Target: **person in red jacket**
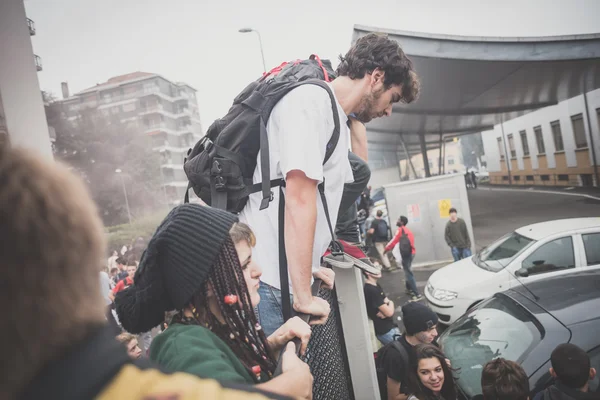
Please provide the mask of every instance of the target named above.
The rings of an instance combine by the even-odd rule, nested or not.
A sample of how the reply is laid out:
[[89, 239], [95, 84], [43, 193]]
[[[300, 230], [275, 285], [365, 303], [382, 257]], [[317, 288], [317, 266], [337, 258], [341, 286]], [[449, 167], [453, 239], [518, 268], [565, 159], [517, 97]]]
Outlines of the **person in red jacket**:
[[400, 247], [400, 252], [402, 259], [402, 266], [405, 273], [405, 282], [407, 293], [411, 298], [411, 301], [418, 301], [424, 298], [418, 291], [415, 279], [411, 269], [412, 262], [415, 256], [416, 252], [414, 241], [414, 234], [405, 226], [409, 223], [407, 217], [401, 216], [397, 222], [398, 229], [393, 239], [386, 245], [384, 253], [391, 251], [398, 243]]

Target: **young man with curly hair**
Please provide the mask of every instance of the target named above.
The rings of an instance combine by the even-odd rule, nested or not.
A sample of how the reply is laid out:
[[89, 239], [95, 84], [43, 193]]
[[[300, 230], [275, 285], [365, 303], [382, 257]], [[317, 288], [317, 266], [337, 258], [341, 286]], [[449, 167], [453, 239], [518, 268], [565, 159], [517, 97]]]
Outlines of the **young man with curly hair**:
[[[312, 296], [310, 286], [313, 275], [333, 284], [332, 276], [324, 276], [325, 270], [320, 268], [320, 259], [326, 251], [331, 239], [324, 208], [316, 186], [323, 181], [328, 212], [332, 222], [337, 221], [345, 183], [353, 182], [354, 178], [348, 155], [351, 140], [350, 129], [350, 115], [365, 124], [375, 118], [391, 115], [393, 103], [412, 103], [419, 93], [419, 82], [412, 64], [397, 42], [381, 35], [370, 34], [360, 38], [342, 58], [337, 71], [337, 78], [329, 84], [338, 112], [340, 131], [339, 140], [329, 160], [323, 164], [327, 144], [335, 126], [331, 98], [327, 91], [315, 85], [303, 85], [292, 90], [277, 103], [270, 115], [267, 125], [271, 179], [283, 178], [285, 182], [284, 242], [295, 311], [313, 315], [317, 323], [324, 323], [329, 313], [329, 305], [322, 299]], [[261, 210], [262, 194], [251, 194], [239, 218], [253, 228], [258, 242], [253, 257], [264, 268], [260, 288], [261, 301], [258, 308], [262, 327], [266, 334], [270, 334], [283, 324], [281, 286], [279, 272], [279, 210], [275, 205]], [[261, 166], [259, 161], [253, 176], [254, 184], [262, 181]], [[273, 204], [279, 204], [280, 190], [273, 190]]]

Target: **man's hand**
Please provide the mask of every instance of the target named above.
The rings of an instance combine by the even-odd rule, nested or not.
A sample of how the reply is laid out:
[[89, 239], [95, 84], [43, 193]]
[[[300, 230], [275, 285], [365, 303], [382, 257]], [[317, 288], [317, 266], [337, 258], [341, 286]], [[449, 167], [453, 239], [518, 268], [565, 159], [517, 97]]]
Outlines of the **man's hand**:
[[316, 279], [321, 279], [326, 288], [333, 290], [335, 277], [335, 273], [332, 268], [319, 267], [318, 271], [313, 272], [313, 277]]
[[293, 307], [295, 311], [311, 315], [310, 325], [319, 325], [323, 324], [327, 321], [330, 311], [330, 307], [327, 301], [321, 298], [317, 297], [312, 297], [310, 302], [305, 304], [297, 302], [294, 296], [294, 303]]
[[383, 319], [388, 318], [384, 316], [381, 312], [380, 310], [376, 315], [378, 318]]
[[280, 351], [288, 342], [297, 337], [301, 340], [301, 355], [305, 353], [311, 334], [311, 327], [297, 316], [290, 319], [283, 325], [279, 328], [271, 335], [267, 339], [272, 350], [276, 353]]

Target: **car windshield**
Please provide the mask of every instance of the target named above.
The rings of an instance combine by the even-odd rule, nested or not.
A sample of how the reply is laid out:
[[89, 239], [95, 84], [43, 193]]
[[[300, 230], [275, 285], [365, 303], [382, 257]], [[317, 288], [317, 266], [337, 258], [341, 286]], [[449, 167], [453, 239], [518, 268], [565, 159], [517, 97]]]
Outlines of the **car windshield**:
[[477, 252], [473, 258], [473, 262], [481, 268], [495, 272], [499, 271], [506, 267], [515, 257], [525, 249], [534, 243], [535, 241], [517, 233], [516, 231], [501, 238]]
[[445, 354], [451, 361], [453, 368], [461, 371], [457, 374], [459, 386], [469, 398], [481, 393], [481, 375], [483, 366], [490, 360], [500, 357], [518, 362], [522, 360], [526, 353], [541, 340], [542, 334], [535, 319], [521, 306], [505, 295], [498, 295], [482, 303], [482, 304], [458, 320], [440, 336], [439, 343]]

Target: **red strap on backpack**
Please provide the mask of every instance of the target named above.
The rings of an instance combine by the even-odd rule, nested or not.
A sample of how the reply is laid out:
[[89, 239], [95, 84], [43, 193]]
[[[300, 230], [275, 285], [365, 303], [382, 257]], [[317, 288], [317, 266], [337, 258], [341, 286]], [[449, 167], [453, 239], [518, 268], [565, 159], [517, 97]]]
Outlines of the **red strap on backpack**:
[[325, 81], [327, 82], [331, 82], [331, 79], [330, 79], [327, 71], [323, 65], [321, 60], [319, 56], [315, 54], [312, 54], [310, 57], [311, 60], [316, 60], [321, 68], [324, 74]]

